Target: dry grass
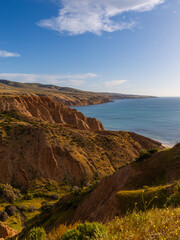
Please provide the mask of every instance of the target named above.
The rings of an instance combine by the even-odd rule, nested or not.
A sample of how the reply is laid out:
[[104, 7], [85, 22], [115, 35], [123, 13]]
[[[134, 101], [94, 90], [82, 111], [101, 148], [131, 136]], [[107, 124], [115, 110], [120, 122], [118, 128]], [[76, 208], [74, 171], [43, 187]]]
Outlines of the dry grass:
[[79, 223], [80, 225], [80, 222], [79, 222], [75, 222], [77, 223], [68, 226], [64, 224], [63, 224], [58, 227], [54, 229], [49, 233], [48, 238], [50, 240], [60, 240], [61, 238], [67, 230], [72, 229], [76, 229]]
[[[122, 218], [116, 218], [106, 224], [107, 231], [101, 240], [180, 240], [180, 208], [172, 209], [174, 208], [167, 208], [165, 209], [152, 209], [148, 211], [144, 212], [140, 212], [134, 211], [133, 213], [129, 214]], [[76, 229], [79, 223], [74, 223], [76, 224], [68, 226], [66, 225], [61, 225], [50, 233], [49, 234], [49, 240], [60, 240], [65, 232], [69, 229]]]
[[126, 215], [124, 218], [117, 218], [107, 224], [109, 235], [106, 240], [144, 240], [180, 240], [180, 208], [174, 209], [168, 208], [166, 209], [153, 209], [146, 212], [135, 212], [135, 211], [131, 214]]

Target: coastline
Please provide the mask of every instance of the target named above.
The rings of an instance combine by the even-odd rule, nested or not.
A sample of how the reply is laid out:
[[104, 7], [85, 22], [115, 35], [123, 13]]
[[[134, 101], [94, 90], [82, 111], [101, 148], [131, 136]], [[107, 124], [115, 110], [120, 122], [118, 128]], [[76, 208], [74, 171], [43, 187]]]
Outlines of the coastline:
[[[134, 132], [138, 134], [155, 140], [159, 142], [166, 148], [173, 148], [176, 142], [180, 142], [180, 133], [177, 134], [179, 121], [179, 114], [178, 110], [176, 106], [179, 106], [180, 98], [167, 98], [161, 97], [156, 99], [158, 100], [153, 100], [153, 98], [146, 99], [146, 101], [140, 101], [133, 99], [130, 101], [126, 101], [130, 99], [114, 99], [113, 102], [106, 104], [102, 104], [87, 106], [74, 106], [72, 107], [81, 112], [85, 115], [89, 117], [96, 118], [102, 122], [106, 130], [116, 131], [120, 130]], [[169, 112], [176, 117], [172, 119], [167, 112]], [[122, 102], [121, 100], [127, 100]], [[112, 128], [109, 127], [112, 126]]]

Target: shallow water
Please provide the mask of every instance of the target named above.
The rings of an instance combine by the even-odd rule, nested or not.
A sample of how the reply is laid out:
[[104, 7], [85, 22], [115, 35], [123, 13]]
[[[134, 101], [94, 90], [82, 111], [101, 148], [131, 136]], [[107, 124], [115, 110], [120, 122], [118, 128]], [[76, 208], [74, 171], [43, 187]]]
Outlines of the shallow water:
[[97, 105], [83, 106], [73, 107], [84, 114], [89, 117], [94, 117], [100, 120], [103, 124], [106, 130], [121, 130], [132, 131], [159, 141], [166, 145], [173, 145], [180, 141], [180, 98], [154, 98], [150, 99], [131, 99], [115, 100], [114, 102], [103, 104]]

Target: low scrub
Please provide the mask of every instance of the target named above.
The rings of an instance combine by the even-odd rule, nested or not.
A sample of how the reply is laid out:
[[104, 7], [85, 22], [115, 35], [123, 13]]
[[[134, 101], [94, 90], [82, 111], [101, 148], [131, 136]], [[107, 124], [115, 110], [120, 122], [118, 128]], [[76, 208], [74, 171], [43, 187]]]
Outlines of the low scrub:
[[169, 186], [164, 186], [166, 187], [160, 187], [148, 188], [137, 190], [132, 190], [120, 191], [116, 193], [116, 202], [121, 214], [124, 214], [129, 211], [133, 211], [134, 209], [139, 210], [145, 211], [146, 210], [153, 207], [163, 207], [166, 202], [167, 196], [167, 195], [166, 191]]
[[96, 222], [90, 223], [87, 222], [83, 224], [79, 224], [77, 227], [77, 229], [73, 229], [69, 230], [63, 235], [61, 239], [64, 240], [77, 240], [96, 239], [102, 239], [106, 232], [106, 227], [102, 225], [101, 224]]
[[[82, 231], [78, 231], [78, 226], [82, 226], [83, 224], [71, 226], [62, 225], [61, 224], [57, 230], [53, 230], [49, 235], [48, 240], [83, 240], [87, 239], [114, 240], [126, 240], [124, 239], [133, 240], [179, 240], [180, 232], [180, 208], [166, 208], [164, 209], [151, 209], [144, 212], [135, 210], [131, 213], [125, 214], [127, 215], [121, 218], [117, 217], [113, 220], [107, 223], [103, 226], [99, 224], [101, 230], [99, 235], [94, 234], [93, 237], [89, 237], [89, 235], [85, 235], [83, 239], [81, 233]], [[61, 235], [62, 231], [66, 231], [64, 235]], [[89, 225], [94, 223], [92, 223], [85, 223]]]
[[177, 183], [174, 188], [174, 193], [170, 195], [167, 199], [166, 204], [167, 207], [171, 206], [174, 207], [178, 207], [180, 204], [180, 183]]
[[21, 195], [19, 190], [14, 188], [8, 184], [0, 184], [0, 198], [12, 203], [14, 201], [18, 199]]
[[29, 232], [29, 233], [26, 239], [27, 240], [46, 240], [47, 238], [46, 232], [45, 232], [44, 228], [39, 227], [36, 227], [32, 228]]
[[135, 162], [140, 162], [144, 160], [145, 159], [149, 158], [150, 157], [155, 153], [158, 152], [158, 149], [155, 148], [148, 150], [142, 150], [139, 155], [140, 156], [135, 159], [137, 161]]

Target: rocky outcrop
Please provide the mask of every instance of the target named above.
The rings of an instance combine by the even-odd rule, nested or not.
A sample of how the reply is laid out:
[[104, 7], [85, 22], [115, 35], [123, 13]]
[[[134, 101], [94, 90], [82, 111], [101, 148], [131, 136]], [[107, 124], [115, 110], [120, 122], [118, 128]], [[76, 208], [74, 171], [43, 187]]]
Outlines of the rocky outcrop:
[[12, 237], [18, 234], [18, 232], [14, 230], [13, 230], [8, 226], [5, 224], [1, 222], [0, 223], [0, 239], [6, 239], [10, 237]]
[[104, 128], [101, 122], [94, 118], [89, 118], [85, 117], [82, 113], [74, 109], [72, 109], [60, 103], [56, 102], [51, 98], [49, 97], [27, 96], [21, 97], [23, 96], [18, 96], [16, 97], [1, 97], [0, 100], [0, 111], [12, 111], [14, 110], [28, 117], [33, 117], [47, 121], [53, 123], [61, 123], [61, 124], [74, 126], [81, 129], [88, 129], [97, 131], [101, 131], [105, 129]]

